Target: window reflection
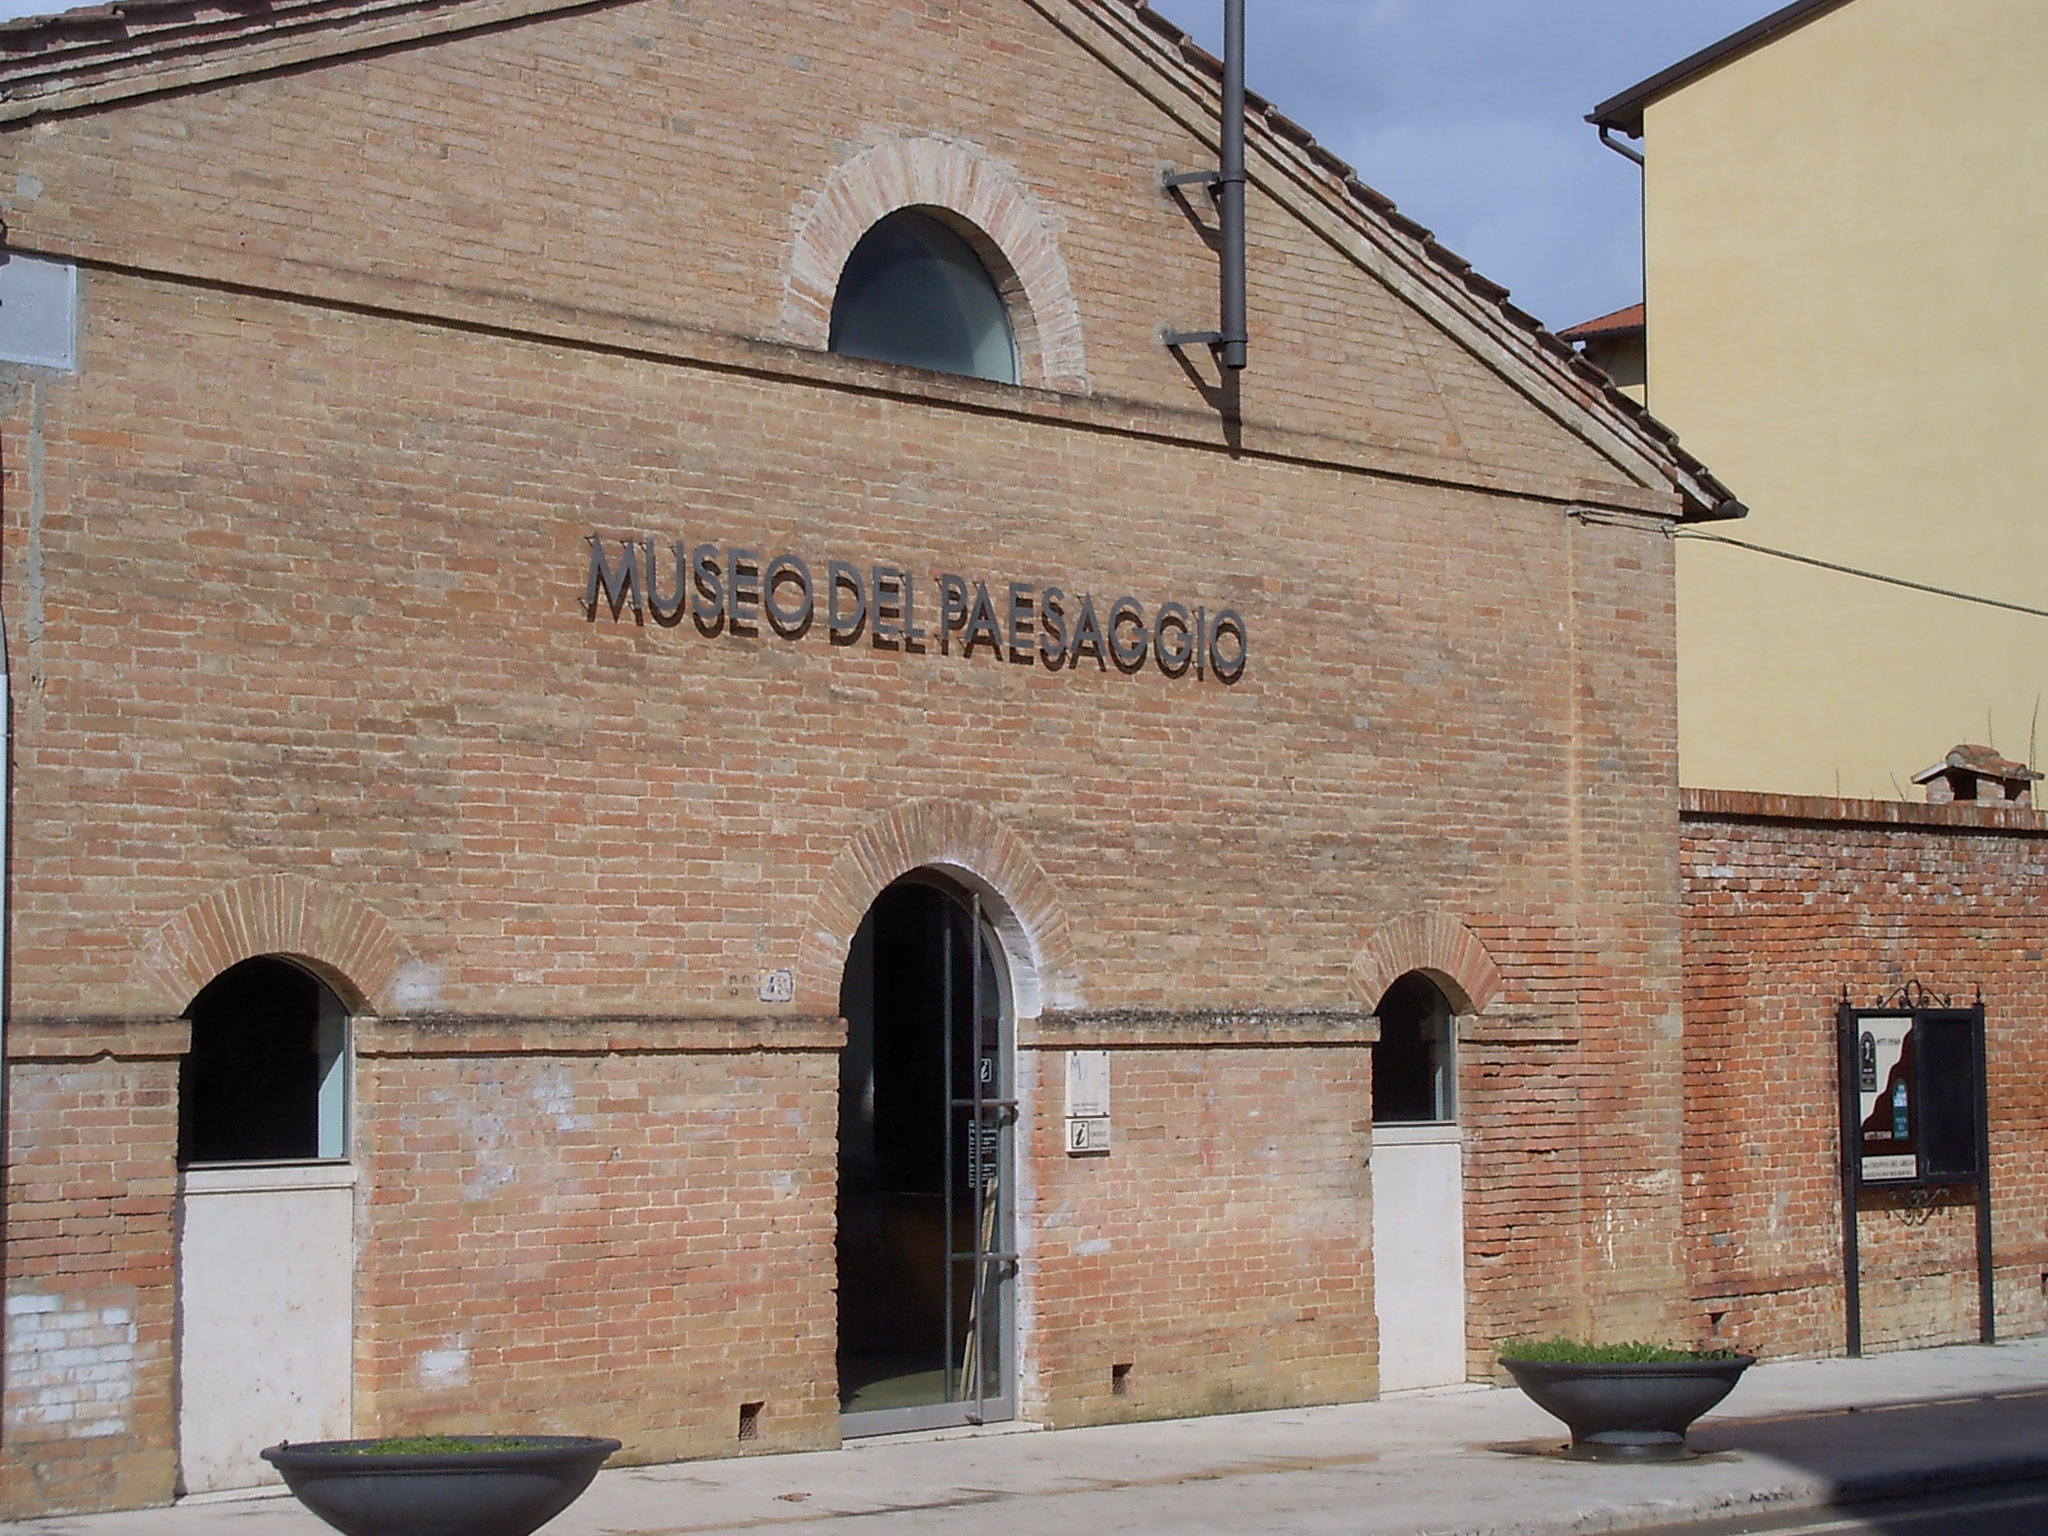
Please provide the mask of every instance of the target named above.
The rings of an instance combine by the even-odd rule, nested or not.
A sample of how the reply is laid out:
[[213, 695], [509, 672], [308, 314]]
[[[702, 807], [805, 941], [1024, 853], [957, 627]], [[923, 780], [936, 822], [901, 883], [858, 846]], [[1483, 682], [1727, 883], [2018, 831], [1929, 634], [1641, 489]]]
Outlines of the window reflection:
[[988, 271], [964, 239], [931, 215], [904, 209], [885, 218], [868, 231], [848, 258], [835, 296], [829, 346], [835, 353], [1009, 383], [1018, 382], [1016, 349], [1004, 303]]

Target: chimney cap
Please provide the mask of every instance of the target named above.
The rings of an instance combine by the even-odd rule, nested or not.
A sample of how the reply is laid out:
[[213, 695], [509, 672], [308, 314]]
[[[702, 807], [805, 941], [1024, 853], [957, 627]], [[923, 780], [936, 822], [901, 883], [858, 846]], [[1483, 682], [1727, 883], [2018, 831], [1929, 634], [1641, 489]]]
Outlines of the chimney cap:
[[2004, 780], [2018, 779], [2028, 782], [2039, 781], [2044, 777], [2043, 773], [2004, 757], [1990, 747], [1978, 744], [1959, 744], [1948, 752], [1943, 761], [1914, 775], [1913, 782], [1923, 785], [1935, 778], [1960, 770], [1985, 778]]
[[1950, 750], [1942, 761], [1914, 775], [1913, 782], [1927, 786], [1928, 803], [1950, 803], [1958, 801], [2000, 801], [2023, 807], [2031, 805], [2031, 784], [2043, 778], [2043, 773], [1999, 755], [1993, 748], [1978, 744], [1961, 744]]

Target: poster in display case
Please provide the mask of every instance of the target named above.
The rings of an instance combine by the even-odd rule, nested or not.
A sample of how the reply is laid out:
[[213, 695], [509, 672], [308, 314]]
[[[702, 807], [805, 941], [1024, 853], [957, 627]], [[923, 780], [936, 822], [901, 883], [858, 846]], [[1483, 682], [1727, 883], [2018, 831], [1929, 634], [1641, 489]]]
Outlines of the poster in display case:
[[1867, 1183], [1917, 1179], [1920, 1169], [1912, 1128], [1917, 1097], [1914, 1091], [1913, 1015], [1862, 1014], [1856, 1025], [1857, 1133], [1858, 1179]]

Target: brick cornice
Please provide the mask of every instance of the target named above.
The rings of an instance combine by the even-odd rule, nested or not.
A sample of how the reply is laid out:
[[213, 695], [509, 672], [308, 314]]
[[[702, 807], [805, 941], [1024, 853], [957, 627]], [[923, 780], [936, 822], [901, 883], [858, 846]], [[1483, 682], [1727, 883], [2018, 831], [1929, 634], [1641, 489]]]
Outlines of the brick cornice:
[[184, 1018], [97, 1018], [18, 1016], [8, 1019], [5, 1046], [8, 1060], [90, 1060], [103, 1057], [116, 1060], [177, 1059], [189, 1050], [191, 1024]]
[[1741, 790], [1681, 789], [1680, 820], [1691, 823], [1721, 820], [1772, 821], [1843, 825], [1895, 826], [2048, 837], [2048, 812], [1987, 802], [1938, 804], [1783, 794]]
[[1116, 1008], [1100, 1010], [1048, 1010], [1019, 1043], [1023, 1048], [1062, 1049], [1084, 1046], [1215, 1048], [1308, 1045], [1371, 1045], [1380, 1037], [1378, 1018], [1362, 1009], [1160, 1009]]
[[358, 1058], [449, 1056], [499, 1057], [517, 1055], [586, 1056], [673, 1054], [741, 1054], [767, 1051], [833, 1053], [845, 1046], [846, 1022], [835, 1015], [754, 1013], [746, 1015], [693, 1014], [653, 1017], [530, 1018], [495, 1015], [430, 1015], [393, 1019], [363, 1017], [354, 1022], [353, 1048]]

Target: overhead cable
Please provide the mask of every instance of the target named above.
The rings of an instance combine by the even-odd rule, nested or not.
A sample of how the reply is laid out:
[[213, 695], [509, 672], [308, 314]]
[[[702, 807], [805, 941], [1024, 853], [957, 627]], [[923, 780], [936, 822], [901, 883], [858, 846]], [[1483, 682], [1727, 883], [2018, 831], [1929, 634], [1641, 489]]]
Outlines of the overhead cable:
[[1805, 565], [1898, 587], [2031, 616], [2048, 618], [2048, 610], [1936, 586], [1760, 545], [1724, 535], [1681, 529], [1674, 534], [1679, 539], [1714, 542]]

